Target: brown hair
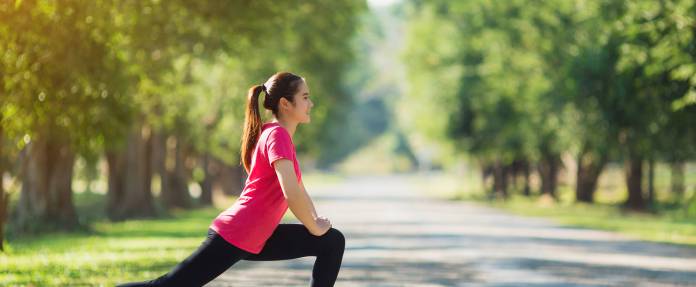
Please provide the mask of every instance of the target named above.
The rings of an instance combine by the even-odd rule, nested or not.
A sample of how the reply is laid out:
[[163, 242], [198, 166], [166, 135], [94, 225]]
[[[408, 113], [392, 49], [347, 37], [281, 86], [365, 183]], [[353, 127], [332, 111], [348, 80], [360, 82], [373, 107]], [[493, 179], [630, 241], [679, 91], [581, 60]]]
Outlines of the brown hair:
[[293, 103], [293, 97], [297, 90], [303, 80], [300, 76], [287, 72], [279, 72], [270, 77], [264, 84], [252, 86], [248, 91], [246, 110], [245, 114], [244, 131], [242, 136], [241, 153], [241, 161], [248, 174], [250, 172], [251, 164], [251, 157], [261, 132], [262, 125], [258, 101], [261, 92], [265, 92], [266, 96], [263, 103], [264, 108], [272, 111], [274, 115], [278, 116], [278, 104], [281, 98], [285, 98]]

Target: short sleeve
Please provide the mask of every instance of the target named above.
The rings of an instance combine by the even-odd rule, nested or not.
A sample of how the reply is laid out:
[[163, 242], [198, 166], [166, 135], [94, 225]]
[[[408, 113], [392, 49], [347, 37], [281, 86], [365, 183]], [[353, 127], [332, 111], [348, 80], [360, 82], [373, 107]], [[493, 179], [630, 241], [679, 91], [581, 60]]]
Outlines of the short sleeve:
[[267, 153], [269, 161], [271, 165], [277, 160], [283, 158], [293, 160], [293, 145], [289, 134], [280, 128], [276, 128], [271, 130], [269, 136], [267, 140]]

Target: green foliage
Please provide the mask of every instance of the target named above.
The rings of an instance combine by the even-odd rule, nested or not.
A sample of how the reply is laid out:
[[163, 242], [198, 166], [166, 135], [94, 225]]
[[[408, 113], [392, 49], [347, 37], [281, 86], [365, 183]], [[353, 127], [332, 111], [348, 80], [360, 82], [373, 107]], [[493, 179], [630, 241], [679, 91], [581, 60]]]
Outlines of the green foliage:
[[4, 1], [0, 3], [0, 53], [3, 57], [0, 63], [0, 73], [2, 80], [0, 111], [6, 120], [2, 121], [4, 130], [20, 147], [33, 137], [62, 138], [70, 141], [79, 150], [86, 153], [95, 153], [106, 139], [117, 136], [128, 122], [131, 108], [125, 93], [125, 76], [118, 54], [110, 48], [111, 43], [113, 11], [102, 7], [110, 5], [108, 1], [38, 1]]
[[300, 141], [306, 141], [306, 150], [318, 155], [318, 147], [338, 140], [335, 134], [325, 132], [348, 116], [343, 107], [352, 101], [342, 86], [347, 65], [352, 59], [351, 40], [358, 24], [356, 15], [365, 10], [365, 3], [352, 1], [313, 2], [275, 1], [69, 1], [34, 0], [30, 1], [5, 1], [0, 4], [0, 53], [3, 57], [0, 67], [3, 83], [1, 109], [4, 129], [21, 147], [29, 138], [37, 136], [54, 137], [59, 135], [71, 140], [82, 154], [95, 154], [105, 147], [119, 145], [133, 120], [141, 120], [153, 127], [186, 139], [200, 152], [211, 152], [231, 163], [239, 161], [235, 152], [238, 148], [247, 88], [264, 80], [278, 70], [288, 70], [306, 77], [316, 98], [315, 125], [303, 132]]
[[[357, 37], [351, 43], [355, 52], [354, 58], [349, 62], [345, 81], [341, 86], [344, 92], [351, 95], [351, 100], [340, 107], [342, 115], [345, 119], [337, 122], [328, 132], [331, 138], [330, 149], [322, 148], [317, 159], [317, 166], [321, 168], [334, 167], [335, 163], [341, 162], [352, 153], [365, 146], [373, 139], [392, 127], [390, 120], [393, 116], [391, 105], [389, 99], [398, 95], [398, 90], [393, 82], [386, 79], [397, 74], [388, 63], [380, 63], [376, 58], [384, 60], [381, 53], [393, 51], [385, 47], [390, 39], [390, 31], [386, 31], [382, 24], [395, 18], [387, 11], [372, 11], [365, 13], [359, 17]], [[381, 73], [378, 70], [391, 72], [389, 73]]]
[[[636, 2], [626, 1], [625, 12], [615, 24], [618, 36], [622, 40], [620, 46], [620, 59], [617, 65], [618, 70], [631, 78], [626, 81], [626, 90], [633, 89], [635, 94], [625, 96], [631, 98], [627, 105], [622, 106], [623, 113], [616, 113], [622, 116], [617, 118], [625, 129], [626, 142], [635, 141], [639, 145], [635, 148], [649, 155], [657, 153], [670, 160], [692, 158], [696, 154], [693, 145], [696, 140], [693, 123], [696, 119], [696, 105], [688, 100], [693, 95], [696, 84], [696, 75], [693, 70], [696, 53], [696, 49], [693, 44], [695, 32], [690, 28], [696, 21], [693, 15], [696, 5], [691, 1]], [[681, 151], [675, 154], [673, 147], [678, 144]]]
[[471, 153], [484, 162], [496, 160], [508, 163], [518, 158], [539, 159], [541, 155], [588, 150], [614, 154], [614, 159], [620, 159], [619, 151], [672, 161], [693, 158], [695, 107], [692, 103], [694, 80], [693, 12], [695, 8], [693, 1], [505, 1], [501, 2], [479, 1], [452, 2], [432, 0], [408, 2], [408, 38], [405, 59], [408, 65], [409, 87], [403, 105], [402, 125], [414, 128], [412, 132], [442, 143], [457, 146], [457, 151]]
[[[536, 9], [522, 9], [528, 3], [517, 1], [493, 4], [482, 1], [470, 1], [465, 3], [449, 4], [438, 2], [413, 8], [407, 54], [411, 86], [405, 106], [413, 105], [409, 112], [419, 115], [427, 115], [428, 120], [419, 121], [420, 117], [409, 116], [415, 129], [436, 140], [456, 140], [467, 151], [473, 152], [485, 161], [500, 159], [508, 163], [519, 157], [534, 157], [537, 146], [546, 134], [553, 134], [560, 124], [559, 114], [548, 112], [557, 107], [545, 98], [552, 88], [552, 81], [546, 76], [542, 37], [537, 29], [525, 20], [535, 16]], [[429, 31], [441, 31], [450, 37], [442, 37]]]
[[[355, 17], [367, 9], [365, 2], [359, 1], [333, 1], [329, 3], [310, 5], [306, 3], [300, 5], [299, 10], [289, 14], [296, 18], [296, 24], [287, 27], [296, 31], [302, 31], [282, 42], [288, 45], [287, 50], [291, 52], [283, 57], [286, 62], [279, 65], [281, 67], [297, 67], [296, 72], [306, 78], [315, 104], [312, 113], [312, 124], [299, 129], [297, 144], [300, 150], [316, 158], [320, 165], [326, 166], [338, 159], [336, 155], [327, 152], [327, 147], [338, 147], [345, 136], [343, 128], [349, 119], [351, 108], [354, 102], [352, 96], [344, 83], [348, 70], [353, 59], [353, 41], [350, 36], [354, 34], [360, 25], [360, 18]], [[332, 16], [325, 18], [314, 16], [329, 11]]]

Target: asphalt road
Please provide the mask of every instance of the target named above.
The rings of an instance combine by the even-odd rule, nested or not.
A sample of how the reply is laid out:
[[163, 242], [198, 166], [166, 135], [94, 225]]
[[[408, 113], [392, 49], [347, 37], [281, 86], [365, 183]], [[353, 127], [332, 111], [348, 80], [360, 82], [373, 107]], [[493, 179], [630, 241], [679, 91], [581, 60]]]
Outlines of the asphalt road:
[[[336, 286], [696, 286], [696, 249], [685, 247], [639, 241], [616, 233], [562, 226], [547, 220], [517, 216], [471, 203], [446, 201], [428, 197], [422, 185], [414, 184], [413, 176], [381, 176], [377, 177], [351, 177], [336, 183], [314, 188], [307, 186], [320, 214], [330, 218], [334, 226], [343, 232], [347, 240], [343, 263]], [[272, 262], [258, 262], [242, 261], [206, 286], [308, 286], [314, 257]]]

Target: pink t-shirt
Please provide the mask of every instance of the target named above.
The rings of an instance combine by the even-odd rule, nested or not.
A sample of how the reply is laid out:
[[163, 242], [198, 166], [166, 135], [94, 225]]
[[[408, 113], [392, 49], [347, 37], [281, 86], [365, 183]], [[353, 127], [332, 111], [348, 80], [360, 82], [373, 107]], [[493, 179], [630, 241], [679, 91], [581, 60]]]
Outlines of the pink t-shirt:
[[300, 183], [301, 173], [290, 134], [281, 126], [277, 123], [265, 123], [262, 127], [262, 131], [253, 153], [249, 176], [246, 181], [245, 186], [238, 200], [230, 207], [218, 215], [213, 221], [210, 227], [231, 244], [246, 251], [256, 254], [260, 253], [266, 241], [271, 235], [287, 210], [288, 206], [272, 163], [277, 160], [283, 158], [293, 160], [294, 169]]

